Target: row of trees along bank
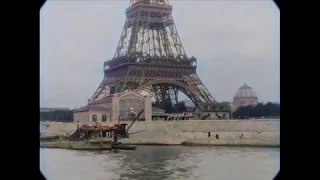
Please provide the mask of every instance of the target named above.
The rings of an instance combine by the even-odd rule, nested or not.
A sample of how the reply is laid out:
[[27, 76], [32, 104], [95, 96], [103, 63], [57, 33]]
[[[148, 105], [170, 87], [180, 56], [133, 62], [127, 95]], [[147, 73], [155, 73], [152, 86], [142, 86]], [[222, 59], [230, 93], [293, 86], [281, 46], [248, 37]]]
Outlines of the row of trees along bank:
[[247, 106], [238, 108], [234, 113], [233, 111], [233, 117], [236, 118], [244, 118], [253, 117], [257, 118], [264, 117], [280, 117], [280, 104], [278, 103], [266, 102], [268, 103], [260, 103], [255, 106]]
[[54, 110], [52, 111], [44, 112], [40, 112], [40, 121], [49, 121], [66, 122], [72, 122], [73, 120], [73, 110]]
[[[191, 112], [192, 107], [190, 108], [189, 106], [189, 108], [186, 106], [184, 101], [181, 101], [175, 104], [171, 104], [173, 103], [169, 100], [166, 100], [161, 102], [157, 101], [152, 103], [152, 106], [165, 110], [165, 113], [176, 113]], [[231, 111], [231, 108], [228, 102], [217, 102], [216, 106], [217, 110], [224, 111], [228, 112]]]
[[152, 103], [152, 106], [165, 110], [165, 113], [178, 113], [187, 112], [187, 108], [184, 102], [185, 101], [181, 101], [176, 104], [173, 105], [171, 101], [170, 100], [166, 100], [161, 102], [157, 101]]

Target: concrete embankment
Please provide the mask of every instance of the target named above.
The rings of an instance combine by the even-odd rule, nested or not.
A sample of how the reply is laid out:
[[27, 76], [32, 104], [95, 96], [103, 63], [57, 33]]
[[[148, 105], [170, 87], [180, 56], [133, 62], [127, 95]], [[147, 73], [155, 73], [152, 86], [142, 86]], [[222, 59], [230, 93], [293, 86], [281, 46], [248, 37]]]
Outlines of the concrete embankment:
[[[122, 139], [120, 141], [125, 144], [150, 144], [157, 145], [155, 144], [170, 145], [214, 145], [237, 146], [280, 146], [280, 120], [208, 120], [204, 121], [196, 120], [191, 121], [161, 121], [143, 122], [139, 121], [134, 124], [129, 131], [130, 135], [130, 138]], [[45, 134], [50, 135], [65, 133], [72, 133], [76, 128], [76, 123], [50, 123], [50, 126], [46, 129]], [[208, 137], [208, 132], [210, 132], [211, 137]]]
[[[280, 120], [241, 120], [215, 121], [191, 121], [169, 122], [138, 122], [134, 124], [130, 130], [131, 135], [129, 139], [121, 139], [121, 142], [131, 144], [158, 144], [181, 145], [223, 145], [246, 146], [280, 146]], [[211, 137], [208, 137], [208, 132], [210, 132]]]

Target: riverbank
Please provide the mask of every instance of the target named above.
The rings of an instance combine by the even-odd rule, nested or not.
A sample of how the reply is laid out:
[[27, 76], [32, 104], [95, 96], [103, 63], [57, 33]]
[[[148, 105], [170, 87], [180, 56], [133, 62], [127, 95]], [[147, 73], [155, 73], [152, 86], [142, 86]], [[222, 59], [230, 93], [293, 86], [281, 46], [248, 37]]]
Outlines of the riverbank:
[[[177, 145], [200, 146], [249, 146], [272, 147], [280, 147], [280, 120], [195, 120], [191, 121], [161, 121], [143, 122], [139, 121], [134, 123], [129, 132], [129, 138], [123, 139], [119, 139], [120, 142], [124, 144], [141, 145]], [[49, 123], [48, 127], [41, 132], [45, 135], [54, 135], [68, 133], [73, 133], [76, 129], [76, 123]]]
[[[127, 139], [120, 139], [119, 142], [124, 146], [128, 146], [132, 145], [134, 146], [138, 145], [151, 146], [235, 146], [240, 147], [238, 146], [253, 147], [280, 147], [280, 144], [274, 143], [259, 142], [255, 142], [243, 140], [242, 143], [232, 141], [218, 140], [207, 139], [199, 140], [199, 139], [192, 141], [192, 140], [179, 143], [167, 142], [159, 142], [149, 141], [150, 142], [143, 141], [145, 142], [141, 141], [134, 142], [129, 138], [130, 139], [125, 138]], [[58, 140], [56, 141], [50, 141], [40, 142], [40, 148], [58, 148], [62, 149], [85, 150], [112, 150], [111, 143], [98, 144], [100, 143], [91, 143], [84, 141], [74, 141]]]
[[[118, 141], [124, 144], [141, 145], [171, 145], [194, 146], [239, 146], [262, 147], [280, 147], [280, 139], [278, 138], [280, 135], [275, 134], [272, 132], [269, 136], [264, 134], [260, 134], [260, 137], [252, 137], [257, 134], [249, 133], [244, 133], [249, 137], [243, 137], [245, 136], [239, 137], [242, 135], [234, 135], [234, 137], [222, 136], [227, 133], [219, 133], [219, 140], [214, 137], [207, 137], [203, 138], [199, 137], [188, 137], [188, 135], [180, 137], [171, 137], [165, 136], [162, 138], [144, 138], [132, 137], [125, 139], [121, 139]], [[229, 133], [232, 134], [234, 133]]]
[[169, 122], [138, 122], [133, 125], [129, 132], [129, 138], [119, 140], [123, 143], [128, 144], [135, 144], [146, 145], [150, 144], [177, 145], [226, 146], [251, 146], [274, 147], [280, 147], [280, 120], [219, 120], [209, 120], [207, 121], [191, 121]]

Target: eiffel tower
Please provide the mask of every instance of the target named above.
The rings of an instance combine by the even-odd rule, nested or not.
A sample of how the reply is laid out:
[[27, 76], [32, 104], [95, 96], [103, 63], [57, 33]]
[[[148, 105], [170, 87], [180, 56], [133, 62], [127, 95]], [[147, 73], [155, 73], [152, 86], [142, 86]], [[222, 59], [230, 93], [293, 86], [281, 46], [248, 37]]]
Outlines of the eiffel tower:
[[216, 102], [212, 96], [199, 78], [196, 73], [197, 61], [195, 57], [188, 57], [184, 49], [177, 31], [172, 15], [172, 7], [167, 0], [130, 0], [130, 4], [126, 11], [126, 18], [119, 42], [113, 58], [104, 63], [104, 78], [95, 93], [89, 101], [94, 101], [110, 94], [133, 90], [145, 91], [149, 93], [159, 102], [170, 102], [174, 104], [178, 102], [178, 96], [179, 92], [184, 93], [194, 104], [199, 112], [211, 112], [216, 110]]

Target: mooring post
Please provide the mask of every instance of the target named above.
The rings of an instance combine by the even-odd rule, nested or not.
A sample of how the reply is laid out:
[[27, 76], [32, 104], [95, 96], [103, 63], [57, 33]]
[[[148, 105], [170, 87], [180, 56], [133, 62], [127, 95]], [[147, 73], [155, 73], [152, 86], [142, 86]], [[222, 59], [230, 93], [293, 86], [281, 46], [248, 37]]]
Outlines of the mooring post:
[[114, 141], [113, 144], [118, 144], [117, 139], [118, 141], [118, 134], [116, 133], [114, 133], [113, 138], [114, 136], [113, 141]]
[[100, 143], [103, 144], [102, 133], [102, 131], [100, 131], [99, 135], [100, 133]]

